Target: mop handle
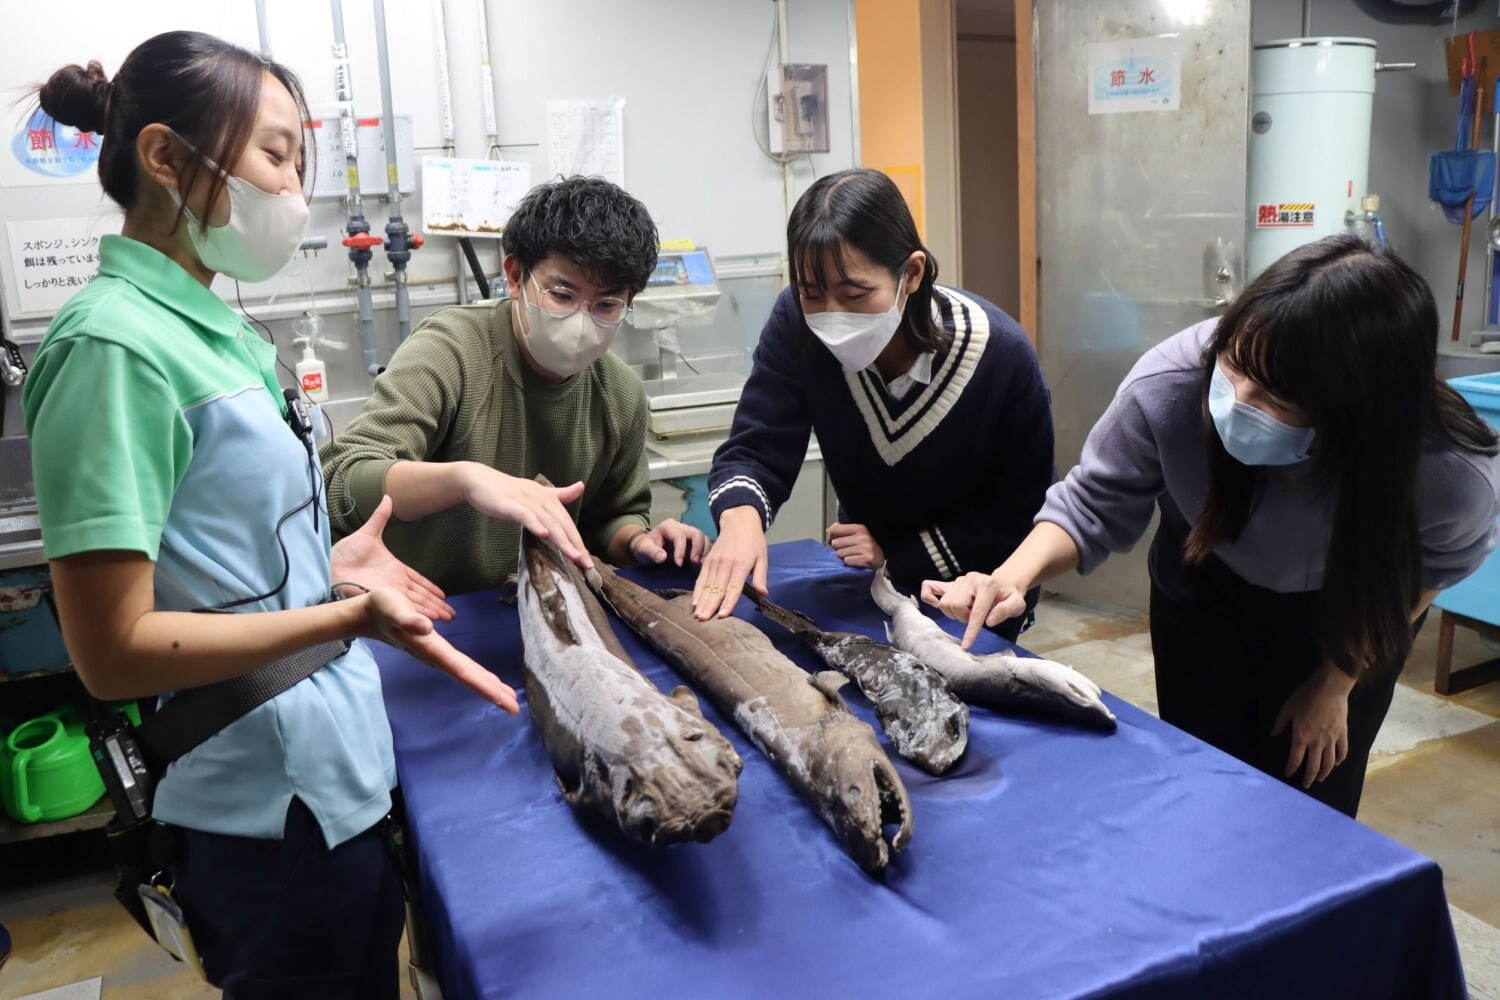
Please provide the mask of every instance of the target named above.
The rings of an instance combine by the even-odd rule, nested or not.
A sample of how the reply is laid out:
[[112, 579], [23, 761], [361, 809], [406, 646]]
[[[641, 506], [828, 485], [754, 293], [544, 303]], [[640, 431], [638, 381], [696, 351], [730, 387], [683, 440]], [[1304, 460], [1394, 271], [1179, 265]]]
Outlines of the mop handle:
[[[1476, 191], [1472, 190], [1465, 204], [1461, 241], [1455, 305], [1451, 341], [1459, 342], [1461, 330], [1466, 273], [1469, 253], [1473, 205]], [[1479, 124], [1482, 112], [1484, 93], [1483, 83], [1486, 70], [1486, 60], [1481, 58], [1475, 81], [1475, 99], [1470, 132], [1470, 149], [1476, 149], [1479, 137]]]

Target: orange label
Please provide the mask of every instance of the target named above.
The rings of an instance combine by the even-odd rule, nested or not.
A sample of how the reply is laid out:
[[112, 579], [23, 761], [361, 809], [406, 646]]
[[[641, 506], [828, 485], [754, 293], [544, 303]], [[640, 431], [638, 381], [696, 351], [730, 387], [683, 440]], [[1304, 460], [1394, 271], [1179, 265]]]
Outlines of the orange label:
[[317, 372], [310, 372], [301, 376], [301, 385], [304, 391], [310, 393], [322, 390], [324, 382], [322, 373]]

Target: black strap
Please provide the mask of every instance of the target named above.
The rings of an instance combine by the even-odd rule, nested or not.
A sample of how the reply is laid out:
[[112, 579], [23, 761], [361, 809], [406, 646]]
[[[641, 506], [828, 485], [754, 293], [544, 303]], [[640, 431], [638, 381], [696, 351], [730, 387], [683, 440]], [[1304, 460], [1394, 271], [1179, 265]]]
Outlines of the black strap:
[[339, 640], [308, 648], [244, 675], [178, 693], [136, 730], [135, 736], [153, 772], [159, 776], [167, 766], [257, 707], [289, 689], [349, 650], [350, 642]]

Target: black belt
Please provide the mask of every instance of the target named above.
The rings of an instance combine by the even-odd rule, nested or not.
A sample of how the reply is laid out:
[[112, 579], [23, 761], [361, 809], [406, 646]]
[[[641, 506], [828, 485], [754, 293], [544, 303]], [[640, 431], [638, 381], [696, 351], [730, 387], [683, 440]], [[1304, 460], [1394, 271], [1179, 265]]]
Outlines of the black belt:
[[137, 727], [134, 734], [153, 772], [159, 777], [167, 766], [254, 709], [287, 690], [348, 651], [351, 645], [348, 640], [338, 640], [305, 649], [244, 675], [180, 692]]

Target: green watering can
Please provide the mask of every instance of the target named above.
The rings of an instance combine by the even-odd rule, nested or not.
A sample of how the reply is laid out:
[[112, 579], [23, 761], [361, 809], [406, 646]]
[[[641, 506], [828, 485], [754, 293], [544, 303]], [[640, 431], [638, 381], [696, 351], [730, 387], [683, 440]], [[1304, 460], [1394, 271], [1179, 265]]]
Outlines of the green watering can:
[[[83, 720], [78, 710], [70, 706], [65, 706], [17, 726], [0, 747], [0, 803], [13, 819], [24, 824], [64, 819], [87, 811], [106, 791], [91, 756]], [[132, 704], [126, 708], [128, 715], [136, 707]]]

